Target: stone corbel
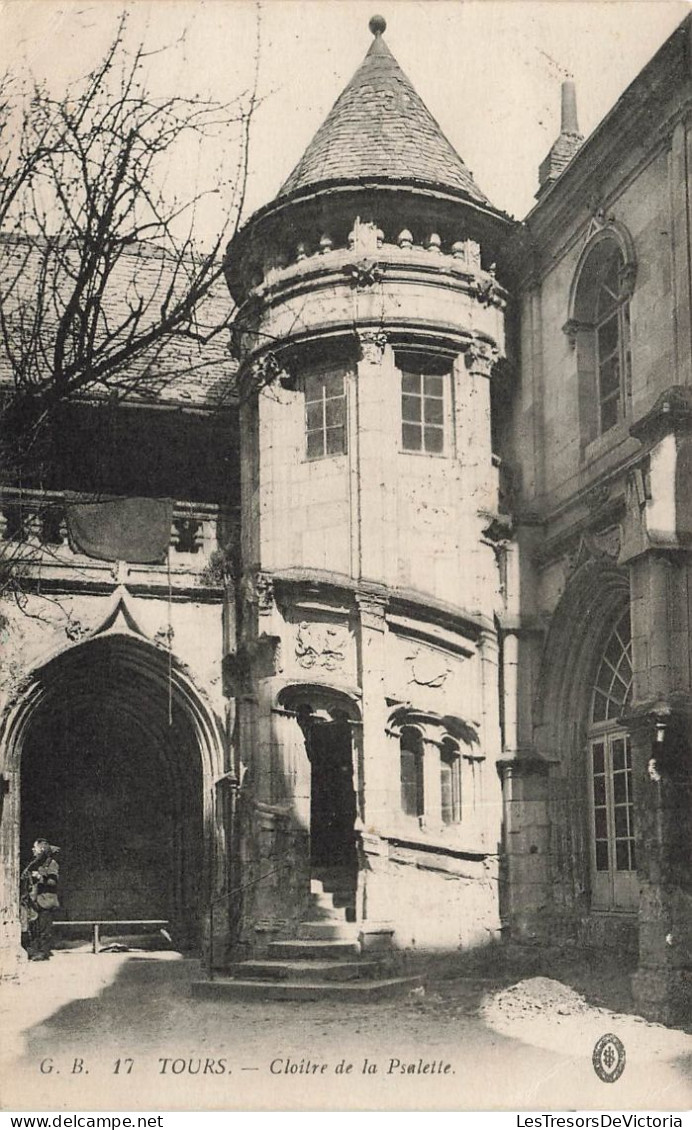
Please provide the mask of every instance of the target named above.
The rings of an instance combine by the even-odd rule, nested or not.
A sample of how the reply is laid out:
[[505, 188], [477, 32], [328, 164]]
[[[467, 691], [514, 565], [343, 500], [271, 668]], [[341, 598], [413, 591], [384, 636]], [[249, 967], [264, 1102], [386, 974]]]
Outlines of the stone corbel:
[[579, 332], [585, 328], [584, 324], [573, 318], [569, 318], [562, 326], [562, 332], [566, 335], [571, 349], [575, 348]]
[[381, 330], [361, 330], [357, 332], [361, 360], [371, 364], [380, 364], [382, 360], [388, 339], [386, 333]]
[[692, 719], [692, 697], [682, 692], [677, 692], [665, 698], [642, 704], [629, 711], [621, 720], [632, 734], [643, 731], [644, 744], [649, 739], [650, 747], [647, 763], [647, 775], [654, 784], [666, 780], [687, 780], [689, 776], [690, 734]]
[[488, 342], [478, 339], [471, 342], [467, 348], [464, 355], [467, 369], [474, 375], [490, 377], [495, 363], [500, 355], [497, 347]]

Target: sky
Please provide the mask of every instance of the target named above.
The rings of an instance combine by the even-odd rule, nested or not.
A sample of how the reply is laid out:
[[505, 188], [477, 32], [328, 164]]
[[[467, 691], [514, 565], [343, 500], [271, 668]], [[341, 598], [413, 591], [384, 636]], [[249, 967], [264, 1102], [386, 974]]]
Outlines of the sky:
[[[369, 18], [378, 11], [388, 21], [385, 41], [492, 203], [520, 219], [533, 205], [538, 166], [559, 132], [560, 82], [568, 77], [576, 81], [580, 128], [587, 136], [691, 8], [686, 0], [364, 0], [265, 0], [259, 5], [242, 0], [132, 0], [128, 36], [151, 47], [148, 82], [155, 93], [197, 93], [229, 102], [252, 85], [259, 42], [259, 104], [252, 127], [246, 215], [274, 196], [370, 46]], [[59, 96], [66, 85], [94, 65], [110, 41], [122, 4], [109, 0], [0, 0], [0, 70], [28, 68]], [[186, 180], [213, 177], [219, 153], [200, 156], [200, 167], [174, 170], [184, 191]], [[216, 215], [211, 207], [201, 221], [213, 227]]]

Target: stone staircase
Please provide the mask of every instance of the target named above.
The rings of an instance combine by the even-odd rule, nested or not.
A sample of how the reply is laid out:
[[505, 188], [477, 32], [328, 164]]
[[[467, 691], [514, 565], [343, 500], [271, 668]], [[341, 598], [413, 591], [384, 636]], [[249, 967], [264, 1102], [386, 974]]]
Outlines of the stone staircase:
[[361, 1000], [377, 1000], [407, 992], [423, 983], [422, 976], [391, 976], [386, 959], [386, 951], [362, 952], [353, 897], [331, 875], [311, 880], [310, 917], [299, 925], [297, 938], [270, 942], [267, 957], [260, 959], [249, 959], [232, 966], [212, 979], [193, 982], [192, 989], [196, 996], [210, 998], [296, 1000], [320, 1000], [329, 998]]

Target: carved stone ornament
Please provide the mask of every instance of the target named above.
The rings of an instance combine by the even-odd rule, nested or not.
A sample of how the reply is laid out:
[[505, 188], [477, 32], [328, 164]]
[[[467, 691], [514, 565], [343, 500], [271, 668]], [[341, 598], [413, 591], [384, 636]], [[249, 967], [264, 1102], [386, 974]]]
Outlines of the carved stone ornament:
[[499, 351], [489, 343], [482, 341], [475, 341], [470, 343], [464, 355], [467, 368], [472, 374], [490, 377], [493, 366], [499, 355]]
[[409, 683], [414, 683], [418, 685], [436, 689], [443, 686], [451, 671], [444, 656], [431, 652], [419, 649], [406, 657], [410, 667], [410, 674]]
[[320, 668], [331, 671], [343, 666], [345, 660], [348, 643], [348, 630], [344, 627], [311, 623], [304, 621], [299, 626], [296, 639], [295, 652], [299, 665], [305, 669]]
[[67, 638], [74, 642], [78, 641], [89, 634], [90, 629], [79, 620], [69, 615], [64, 629]]
[[360, 289], [370, 287], [381, 281], [383, 276], [383, 267], [373, 260], [365, 258], [357, 262], [347, 264], [343, 267], [344, 272], [349, 278], [352, 286]]
[[255, 584], [257, 599], [258, 611], [260, 615], [266, 615], [271, 614], [274, 604], [274, 586], [272, 577], [267, 574], [259, 571], [256, 576]]
[[247, 573], [243, 581], [243, 595], [246, 602], [250, 604], [256, 604], [259, 615], [267, 615], [272, 612], [274, 604], [274, 593], [273, 578], [268, 574], [261, 571]]
[[272, 352], [268, 352], [253, 362], [250, 374], [250, 380], [253, 386], [257, 388], [262, 388], [270, 385], [281, 376], [282, 369], [276, 357]]
[[596, 512], [603, 508], [608, 503], [610, 496], [610, 488], [606, 483], [593, 488], [587, 495], [585, 499], [586, 505], [592, 513]]
[[497, 283], [493, 273], [488, 272], [483, 276], [477, 279], [474, 285], [474, 292], [477, 299], [481, 305], [489, 305], [493, 300], [497, 292]]
[[387, 334], [383, 331], [367, 331], [358, 331], [358, 338], [362, 360], [371, 364], [379, 364], [382, 360], [383, 355], [387, 342]]
[[619, 526], [615, 526], [607, 530], [598, 532], [585, 532], [580, 538], [578, 543], [573, 551], [566, 556], [568, 570], [570, 574], [588, 561], [594, 559], [609, 559], [617, 562], [620, 553], [621, 535]]

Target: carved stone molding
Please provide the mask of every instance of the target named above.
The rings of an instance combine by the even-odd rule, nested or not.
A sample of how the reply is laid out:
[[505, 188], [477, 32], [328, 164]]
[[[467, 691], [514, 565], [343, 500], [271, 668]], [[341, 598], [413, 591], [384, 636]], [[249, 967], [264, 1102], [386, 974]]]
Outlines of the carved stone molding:
[[487, 377], [491, 375], [493, 366], [499, 356], [499, 352], [496, 347], [485, 341], [478, 340], [470, 343], [464, 355], [467, 369], [473, 374]]
[[608, 504], [610, 497], [610, 487], [606, 484], [602, 484], [593, 488], [585, 497], [585, 504], [591, 513], [596, 513]]
[[607, 530], [598, 532], [589, 531], [582, 534], [578, 542], [572, 551], [566, 554], [568, 573], [571, 574], [588, 561], [594, 559], [609, 559], [615, 562], [619, 559], [621, 543], [621, 533], [618, 525]]
[[295, 645], [295, 653], [298, 664], [305, 669], [320, 668], [331, 671], [343, 667], [346, 657], [348, 642], [348, 632], [347, 627], [302, 621], [299, 625]]
[[381, 363], [387, 343], [387, 334], [383, 331], [368, 331], [364, 330], [357, 333], [360, 350], [361, 359], [366, 362], [372, 364], [377, 364]]
[[364, 259], [345, 265], [343, 269], [345, 274], [349, 277], [352, 286], [360, 289], [365, 288], [369, 288], [382, 280], [384, 271], [382, 265], [371, 259], [365, 258]]
[[360, 593], [355, 597], [359, 610], [361, 623], [363, 627], [385, 632], [386, 624], [385, 618], [387, 603], [386, 597], [377, 594]]
[[410, 677], [408, 682], [421, 686], [437, 689], [442, 687], [451, 673], [451, 669], [443, 655], [418, 648], [411, 654], [405, 657], [409, 665]]

